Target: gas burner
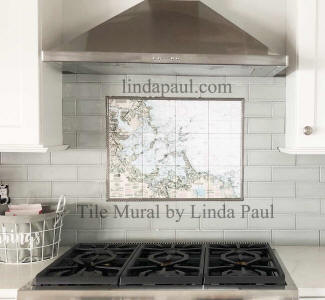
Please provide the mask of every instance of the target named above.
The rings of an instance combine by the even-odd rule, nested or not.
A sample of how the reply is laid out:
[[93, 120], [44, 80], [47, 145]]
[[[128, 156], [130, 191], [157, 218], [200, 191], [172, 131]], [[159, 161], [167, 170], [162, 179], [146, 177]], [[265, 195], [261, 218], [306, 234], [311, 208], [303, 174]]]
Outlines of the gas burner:
[[164, 245], [148, 244], [140, 247], [122, 275], [121, 278], [121, 285], [167, 285], [193, 285], [202, 284], [204, 251], [205, 245], [169, 244]]
[[189, 259], [189, 255], [179, 250], [175, 249], [171, 248], [173, 249], [166, 249], [160, 252], [154, 253], [148, 256], [148, 260], [154, 263], [163, 267], [168, 266], [173, 266], [173, 265], [181, 263]]
[[99, 284], [112, 285], [117, 285], [118, 283], [119, 275], [123, 270], [132, 254], [136, 248], [136, 245], [114, 244], [81, 244], [74, 247], [42, 272], [38, 274], [35, 280], [35, 285], [95, 285]]
[[285, 286], [285, 280], [283, 272], [277, 260], [268, 244], [238, 244], [215, 244], [209, 245], [206, 254], [205, 284], [224, 285], [280, 285]]
[[250, 251], [239, 249], [234, 249], [236, 250], [231, 250], [221, 254], [220, 257], [221, 260], [230, 263], [234, 265], [244, 266], [248, 266], [255, 262], [259, 260], [261, 260], [261, 256], [258, 253]]
[[117, 269], [112, 267], [112, 261], [116, 260], [116, 255], [112, 251], [108, 249], [104, 250], [97, 250], [92, 251], [88, 251], [77, 256], [71, 259], [80, 269], [75, 273], [82, 276], [92, 272], [96, 274], [105, 276], [109, 272]]

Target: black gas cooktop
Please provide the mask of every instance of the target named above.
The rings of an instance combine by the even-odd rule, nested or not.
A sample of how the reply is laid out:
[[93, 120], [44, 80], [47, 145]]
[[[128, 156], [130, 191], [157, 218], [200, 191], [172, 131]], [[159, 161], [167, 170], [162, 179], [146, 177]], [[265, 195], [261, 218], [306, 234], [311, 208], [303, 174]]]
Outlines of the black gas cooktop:
[[121, 287], [144, 286], [200, 286], [204, 285], [223, 286], [252, 286], [281, 287], [285, 286], [285, 277], [280, 265], [268, 243], [255, 244], [243, 243], [208, 243], [200, 244], [178, 243], [151, 243], [149, 244], [80, 244], [74, 247], [37, 275], [33, 284], [37, 286], [80, 286], [85, 285]]

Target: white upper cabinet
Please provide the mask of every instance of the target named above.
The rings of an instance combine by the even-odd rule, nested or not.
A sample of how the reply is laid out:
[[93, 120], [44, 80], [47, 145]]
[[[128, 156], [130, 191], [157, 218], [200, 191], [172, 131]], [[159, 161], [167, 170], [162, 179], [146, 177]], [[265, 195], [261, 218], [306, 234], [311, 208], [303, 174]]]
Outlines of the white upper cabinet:
[[[0, 54], [0, 100], [1, 104], [0, 127], [0, 152], [43, 152], [54, 149], [64, 149], [62, 138], [62, 94], [61, 71], [53, 66], [41, 63], [40, 56], [41, 50], [44, 45], [42, 41], [42, 33], [47, 27], [46, 22], [57, 23], [58, 15], [41, 15], [42, 11], [60, 12], [60, 1], [38, 0], [12, 0], [0, 2], [0, 35], [1, 39]], [[53, 35], [56, 39], [59, 33]], [[54, 29], [59, 30], [58, 25]], [[54, 6], [59, 6], [56, 10]]]
[[289, 67], [287, 71], [287, 97], [286, 130], [286, 147], [279, 150], [286, 153], [295, 154], [325, 154], [325, 0], [287, 0], [287, 49], [289, 57]]

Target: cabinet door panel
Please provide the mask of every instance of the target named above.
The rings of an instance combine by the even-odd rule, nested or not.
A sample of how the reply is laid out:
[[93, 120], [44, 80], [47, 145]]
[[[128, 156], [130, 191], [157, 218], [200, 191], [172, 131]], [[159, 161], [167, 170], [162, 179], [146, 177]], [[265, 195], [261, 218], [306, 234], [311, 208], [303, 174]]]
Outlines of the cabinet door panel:
[[0, 74], [1, 92], [0, 98], [1, 103], [0, 130], [0, 144], [37, 144], [39, 139], [39, 110], [38, 106], [39, 92], [39, 45], [38, 36], [39, 32], [38, 15], [38, 4], [37, 0], [24, 1], [14, 0], [9, 1], [1, 1], [0, 6], [0, 35], [4, 41], [1, 45], [0, 50], [0, 62], [1, 70]]
[[[281, 151], [293, 154], [325, 154], [325, 61], [325, 1], [321, 0], [287, 0], [288, 21], [287, 32], [287, 46], [289, 57], [289, 66], [287, 74], [287, 102], [286, 125], [286, 147]], [[311, 127], [312, 132], [305, 131], [305, 127]]]

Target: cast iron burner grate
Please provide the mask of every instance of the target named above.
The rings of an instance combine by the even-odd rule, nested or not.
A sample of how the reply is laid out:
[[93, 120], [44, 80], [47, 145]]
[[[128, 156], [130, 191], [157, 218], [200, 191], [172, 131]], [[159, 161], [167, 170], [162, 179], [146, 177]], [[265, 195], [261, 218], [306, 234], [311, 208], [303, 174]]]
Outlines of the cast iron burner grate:
[[140, 246], [136, 253], [132, 258], [121, 276], [120, 285], [124, 286], [133, 285], [150, 285], [154, 286], [161, 285], [202, 285], [203, 283], [205, 245], [178, 244], [173, 243], [169, 244], [147, 244]]
[[104, 286], [121, 287], [144, 286], [200, 286], [205, 285], [245, 287], [272, 287], [283, 288], [285, 284], [285, 276], [270, 246], [266, 243], [256, 244], [234, 243], [188, 244], [168, 243], [128, 244], [79, 244], [68, 251], [37, 275], [33, 283], [37, 286]]
[[205, 259], [205, 278], [204, 283], [207, 285], [251, 285], [255, 286], [259, 285], [264, 286], [285, 286], [285, 276], [272, 250], [268, 244], [243, 244], [238, 243], [234, 244], [208, 244]]
[[48, 267], [37, 275], [33, 284], [39, 286], [52, 285], [110, 285], [117, 286], [118, 284], [119, 277], [138, 245], [126, 244], [79, 244], [71, 249]]

